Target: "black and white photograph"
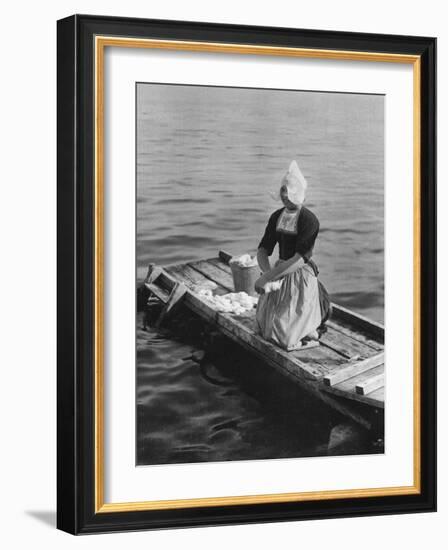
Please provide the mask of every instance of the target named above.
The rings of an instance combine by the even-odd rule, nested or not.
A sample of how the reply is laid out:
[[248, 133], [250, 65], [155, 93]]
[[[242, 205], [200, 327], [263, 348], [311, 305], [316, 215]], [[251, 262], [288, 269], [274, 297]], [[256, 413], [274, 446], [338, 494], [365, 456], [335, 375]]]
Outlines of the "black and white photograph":
[[136, 273], [137, 295], [136, 352], [136, 461], [138, 466], [165, 464], [319, 457], [384, 453], [385, 362], [384, 355], [384, 95], [376, 94], [205, 86], [140, 82], [136, 83]]

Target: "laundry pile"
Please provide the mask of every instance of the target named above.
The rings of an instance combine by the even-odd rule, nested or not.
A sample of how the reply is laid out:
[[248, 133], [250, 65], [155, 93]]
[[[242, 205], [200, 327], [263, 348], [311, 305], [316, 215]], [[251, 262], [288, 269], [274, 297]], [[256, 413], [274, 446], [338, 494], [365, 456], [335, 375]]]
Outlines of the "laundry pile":
[[222, 295], [214, 295], [212, 288], [205, 286], [204, 288], [201, 284], [201, 287], [196, 287], [196, 292], [199, 296], [212, 304], [217, 311], [225, 313], [231, 313], [236, 315], [240, 315], [251, 310], [256, 306], [258, 299], [255, 297], [250, 296], [244, 292], [230, 293]]
[[258, 266], [258, 262], [256, 257], [251, 257], [251, 255], [249, 254], [244, 254], [244, 255], [232, 257], [229, 262], [229, 264], [234, 264], [240, 267], [254, 267]]
[[204, 296], [204, 292], [212, 294], [212, 291], [216, 289], [218, 286], [216, 282], [209, 280], [211, 281], [205, 281], [199, 284], [197, 284], [193, 286], [193, 290], [197, 293]]

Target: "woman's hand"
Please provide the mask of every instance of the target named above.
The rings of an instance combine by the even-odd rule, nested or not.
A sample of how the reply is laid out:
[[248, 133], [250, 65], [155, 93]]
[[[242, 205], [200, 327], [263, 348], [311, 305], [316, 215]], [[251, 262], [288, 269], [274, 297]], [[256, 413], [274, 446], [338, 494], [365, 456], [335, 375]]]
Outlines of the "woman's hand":
[[257, 279], [254, 286], [255, 290], [258, 294], [264, 294], [264, 287], [267, 282], [266, 277], [263, 275]]

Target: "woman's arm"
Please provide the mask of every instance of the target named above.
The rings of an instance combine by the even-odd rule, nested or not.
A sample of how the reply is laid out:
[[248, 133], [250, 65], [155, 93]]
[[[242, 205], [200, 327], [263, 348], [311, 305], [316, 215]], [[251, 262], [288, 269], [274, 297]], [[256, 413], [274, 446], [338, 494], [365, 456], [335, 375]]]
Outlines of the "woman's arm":
[[263, 273], [263, 275], [257, 280], [255, 286], [259, 288], [263, 286], [268, 282], [277, 280], [281, 278], [286, 275], [295, 271], [300, 267], [304, 265], [305, 261], [299, 253], [297, 253], [286, 261], [278, 265], [272, 269]]
[[271, 270], [271, 267], [268, 254], [266, 250], [262, 247], [259, 247], [257, 251], [257, 259], [259, 266], [261, 269], [263, 273], [267, 272]]

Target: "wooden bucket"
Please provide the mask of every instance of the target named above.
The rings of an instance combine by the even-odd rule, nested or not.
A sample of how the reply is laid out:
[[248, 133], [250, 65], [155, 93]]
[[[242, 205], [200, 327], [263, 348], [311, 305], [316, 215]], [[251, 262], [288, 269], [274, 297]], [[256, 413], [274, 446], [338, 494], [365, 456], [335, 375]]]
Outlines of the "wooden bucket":
[[245, 267], [246, 266], [241, 266], [235, 263], [230, 263], [230, 265], [233, 277], [234, 285], [235, 292], [245, 292], [249, 295], [256, 296], [257, 294], [254, 287], [256, 281], [260, 276], [260, 269], [258, 265]]

